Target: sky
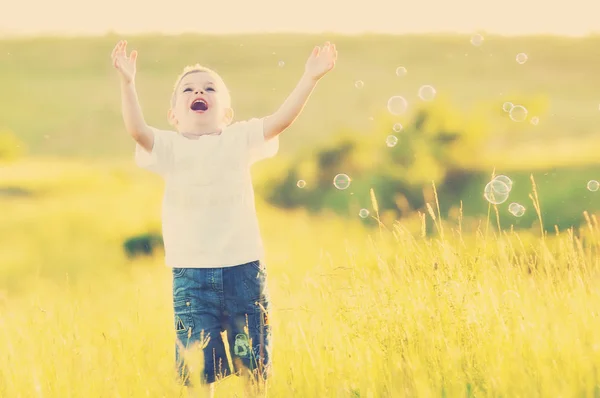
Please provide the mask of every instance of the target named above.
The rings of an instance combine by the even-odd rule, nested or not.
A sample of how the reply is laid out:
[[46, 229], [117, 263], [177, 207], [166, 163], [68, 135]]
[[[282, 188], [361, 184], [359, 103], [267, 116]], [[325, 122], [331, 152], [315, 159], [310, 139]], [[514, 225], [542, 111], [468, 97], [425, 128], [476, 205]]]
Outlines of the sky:
[[204, 0], [53, 0], [13, 1], [0, 10], [0, 35], [94, 35], [114, 32], [122, 34], [151, 33], [175, 34], [188, 32], [218, 34], [285, 32], [358, 34], [367, 32], [396, 34], [449, 32], [468, 33], [478, 31], [506, 35], [549, 34], [575, 36], [600, 33], [600, 0], [440, 0]]

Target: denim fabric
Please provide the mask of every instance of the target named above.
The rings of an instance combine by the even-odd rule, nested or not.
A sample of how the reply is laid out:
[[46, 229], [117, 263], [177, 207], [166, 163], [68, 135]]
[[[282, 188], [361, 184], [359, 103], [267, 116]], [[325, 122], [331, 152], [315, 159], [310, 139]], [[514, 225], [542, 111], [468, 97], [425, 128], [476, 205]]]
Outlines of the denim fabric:
[[[177, 339], [175, 353], [178, 375], [181, 381], [188, 385], [199, 377], [201, 383], [210, 383], [232, 374], [239, 374], [245, 368], [251, 370], [255, 378], [266, 379], [270, 370], [271, 332], [268, 320], [269, 310], [269, 301], [266, 270], [260, 260], [232, 267], [212, 268], [173, 268], [173, 289], [174, 323]], [[182, 356], [185, 350], [202, 341], [206, 345], [202, 350], [204, 354], [204, 368], [199, 375], [190, 375], [190, 368]], [[221, 332], [226, 331], [229, 351], [233, 364], [232, 370], [226, 354], [226, 349]], [[187, 353], [195, 352], [190, 349]]]

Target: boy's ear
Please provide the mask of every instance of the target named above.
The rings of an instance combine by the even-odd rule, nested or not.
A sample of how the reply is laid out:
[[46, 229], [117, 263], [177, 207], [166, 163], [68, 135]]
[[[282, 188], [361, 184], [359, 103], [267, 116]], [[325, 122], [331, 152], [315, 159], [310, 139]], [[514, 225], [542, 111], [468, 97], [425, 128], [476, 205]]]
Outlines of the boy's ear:
[[173, 108], [170, 108], [167, 113], [167, 118], [170, 125], [175, 126], [176, 126], [177, 122], [175, 118], [175, 115], [172, 109]]
[[233, 109], [231, 108], [226, 108], [225, 111], [225, 125], [229, 125], [233, 121], [234, 113]]

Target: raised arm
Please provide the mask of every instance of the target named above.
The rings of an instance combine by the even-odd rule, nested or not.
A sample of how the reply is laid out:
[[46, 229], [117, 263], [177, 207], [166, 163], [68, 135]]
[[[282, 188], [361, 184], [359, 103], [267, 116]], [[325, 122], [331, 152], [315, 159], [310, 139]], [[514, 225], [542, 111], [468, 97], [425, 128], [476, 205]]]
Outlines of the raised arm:
[[305, 65], [305, 72], [292, 92], [278, 110], [271, 115], [266, 117], [264, 121], [264, 135], [266, 140], [273, 138], [289, 127], [296, 119], [302, 111], [317, 83], [322, 77], [334, 67], [337, 59], [337, 51], [334, 44], [326, 42], [323, 48], [315, 47]]
[[145, 121], [138, 98], [135, 86], [137, 51], [132, 51], [128, 58], [126, 53], [127, 41], [121, 40], [114, 48], [111, 56], [113, 65], [119, 73], [121, 85], [122, 113], [127, 132], [145, 149], [150, 152], [152, 150], [154, 142], [154, 135], [152, 131]]

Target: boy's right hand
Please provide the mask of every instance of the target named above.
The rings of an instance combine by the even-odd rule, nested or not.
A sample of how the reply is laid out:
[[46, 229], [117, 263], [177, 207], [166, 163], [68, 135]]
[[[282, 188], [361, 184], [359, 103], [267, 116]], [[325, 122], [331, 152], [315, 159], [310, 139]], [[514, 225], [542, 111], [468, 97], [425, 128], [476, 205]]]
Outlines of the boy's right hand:
[[127, 41], [121, 39], [117, 44], [113, 50], [111, 56], [114, 67], [118, 70], [122, 80], [125, 83], [130, 83], [134, 81], [135, 77], [136, 69], [137, 51], [132, 51], [129, 57], [127, 57], [126, 50], [127, 45]]

